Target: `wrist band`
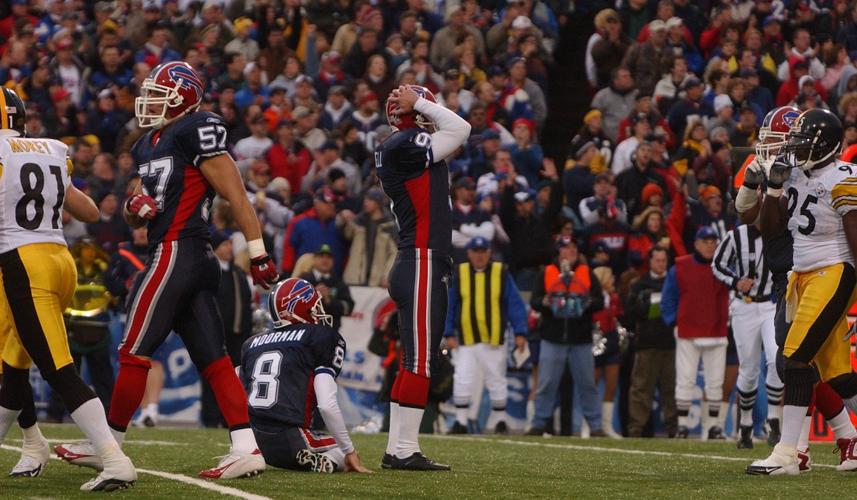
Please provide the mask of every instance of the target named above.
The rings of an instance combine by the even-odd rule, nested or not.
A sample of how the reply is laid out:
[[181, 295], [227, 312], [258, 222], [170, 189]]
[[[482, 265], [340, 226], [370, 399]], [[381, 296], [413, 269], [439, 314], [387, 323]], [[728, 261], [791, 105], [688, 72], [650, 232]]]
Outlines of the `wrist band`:
[[766, 192], [768, 196], [779, 197], [781, 196], [783, 192], [783, 188], [776, 188], [768, 187]]
[[264, 256], [266, 252], [263, 240], [261, 238], [247, 242], [250, 259], [254, 259]]

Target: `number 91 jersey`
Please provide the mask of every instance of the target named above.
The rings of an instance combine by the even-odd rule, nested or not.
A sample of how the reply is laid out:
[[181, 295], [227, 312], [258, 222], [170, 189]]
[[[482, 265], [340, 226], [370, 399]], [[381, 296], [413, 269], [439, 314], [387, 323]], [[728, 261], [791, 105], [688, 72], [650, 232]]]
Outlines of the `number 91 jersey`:
[[67, 146], [61, 142], [53, 139], [36, 139], [8, 136], [0, 136], [0, 254], [28, 244], [41, 243], [54, 243], [66, 245], [62, 229], [62, 209], [66, 190], [70, 182], [71, 164], [67, 157]]
[[847, 213], [857, 208], [857, 165], [838, 161], [833, 164], [818, 170], [802, 171], [794, 167], [788, 186], [788, 227], [792, 234], [794, 241], [793, 269], [798, 272], [805, 272], [843, 262], [855, 264], [845, 235], [842, 218]]
[[341, 371], [346, 351], [346, 342], [337, 331], [323, 325], [297, 324], [254, 336], [245, 341], [242, 350], [241, 380], [247, 392], [251, 425], [264, 431], [274, 432], [284, 426], [311, 427], [315, 406], [314, 377], [321, 373], [326, 373], [336, 378]]
[[215, 193], [201, 172], [200, 165], [208, 158], [223, 154], [228, 154], [226, 126], [222, 118], [211, 112], [198, 111], [181, 118], [162, 129], [150, 131], [135, 143], [131, 151], [145, 193], [155, 200], [158, 210], [156, 215], [148, 224], [148, 237], [151, 248], [161, 243], [191, 237], [209, 239], [208, 221], [211, 205]]

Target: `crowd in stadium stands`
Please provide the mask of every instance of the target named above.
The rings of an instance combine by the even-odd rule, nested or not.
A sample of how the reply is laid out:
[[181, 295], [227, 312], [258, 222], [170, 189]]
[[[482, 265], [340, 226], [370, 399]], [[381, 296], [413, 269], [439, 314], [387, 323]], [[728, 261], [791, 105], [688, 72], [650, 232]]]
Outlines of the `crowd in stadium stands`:
[[[373, 149], [392, 133], [383, 113], [389, 91], [401, 84], [420, 84], [473, 125], [470, 138], [450, 163], [455, 262], [464, 262], [473, 238], [486, 239], [496, 261], [505, 263], [529, 309], [529, 337], [534, 357], [542, 338], [541, 363], [564, 363], [556, 346], [586, 346], [570, 352], [573, 374], [579, 357], [590, 357], [593, 321], [615, 339], [618, 320], [636, 334], [627, 353], [611, 340], [594, 363], [626, 403], [634, 359], [651, 348], [665, 352], [651, 370], [671, 364], [675, 347], [670, 328], [651, 313], [650, 303], [676, 258], [695, 251], [695, 237], [703, 226], [721, 237], [737, 223], [733, 207], [734, 148], [754, 146], [763, 117], [775, 106], [824, 107], [840, 115], [845, 127], [844, 148], [857, 142], [857, 2], [844, 0], [585, 0], [372, 0], [144, 0], [87, 1], [11, 0], [0, 7], [0, 83], [15, 88], [28, 105], [27, 135], [58, 138], [70, 145], [74, 184], [98, 202], [102, 220], [88, 225], [63, 217], [68, 244], [91, 240], [113, 261], [103, 278], [118, 297], [130, 271], [118, 250], [136, 248], [145, 260], [145, 246], [123, 220], [122, 208], [136, 171], [128, 149], [143, 133], [133, 116], [138, 85], [158, 63], [185, 59], [205, 78], [206, 92], [201, 109], [218, 112], [228, 124], [228, 141], [264, 230], [265, 243], [285, 276], [312, 273], [345, 285], [384, 286], [396, 252], [396, 225], [374, 171]], [[590, 16], [593, 31], [585, 46], [585, 70], [590, 102], [564, 156], [546, 157], [540, 141], [551, 106], [547, 99], [550, 71], [562, 28], [572, 15]], [[584, 303], [585, 313], [569, 323], [550, 302], [545, 267], [554, 264], [562, 277], [584, 262], [592, 273], [583, 280], [600, 295]], [[247, 268], [247, 246], [224, 201], [211, 206], [211, 226], [218, 244], [230, 240], [236, 266]], [[612, 425], [612, 407], [574, 377], [585, 419], [594, 433]], [[654, 380], [637, 397], [632, 433], [643, 433], [654, 392]], [[537, 431], [545, 430], [556, 393], [537, 403]], [[317, 253], [333, 257], [328, 269], [318, 275]], [[539, 368], [543, 373], [562, 378], [563, 369]], [[661, 408], [675, 410], [675, 401], [661, 401]], [[661, 390], [660, 399], [669, 399], [673, 391]], [[627, 408], [621, 420], [627, 433]]]

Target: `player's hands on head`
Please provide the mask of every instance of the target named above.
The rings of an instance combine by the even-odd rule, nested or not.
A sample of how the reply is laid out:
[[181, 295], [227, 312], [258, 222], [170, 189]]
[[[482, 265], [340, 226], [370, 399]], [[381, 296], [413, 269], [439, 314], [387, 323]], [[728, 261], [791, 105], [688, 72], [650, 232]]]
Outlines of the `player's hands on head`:
[[345, 472], [367, 473], [370, 474], [374, 472], [368, 469], [363, 466], [360, 458], [356, 451], [353, 451], [345, 456]]
[[391, 97], [387, 98], [398, 105], [401, 114], [410, 112], [414, 107], [419, 97], [417, 93], [407, 85], [402, 85], [392, 91]]
[[268, 253], [251, 260], [251, 274], [254, 284], [262, 287], [267, 290], [271, 288], [277, 281], [279, 276], [274, 263]]
[[145, 194], [139, 193], [130, 197], [126, 202], [125, 208], [127, 213], [146, 221], [153, 219], [157, 213], [157, 205], [154, 199]]

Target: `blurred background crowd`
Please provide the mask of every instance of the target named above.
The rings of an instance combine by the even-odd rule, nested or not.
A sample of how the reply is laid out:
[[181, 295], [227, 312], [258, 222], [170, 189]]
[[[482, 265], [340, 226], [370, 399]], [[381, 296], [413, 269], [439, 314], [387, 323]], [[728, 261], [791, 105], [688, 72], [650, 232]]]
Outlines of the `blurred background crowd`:
[[[348, 286], [383, 287], [396, 253], [396, 225], [374, 172], [373, 148], [392, 133], [383, 113], [388, 92], [400, 84], [420, 84], [473, 125], [469, 140], [450, 162], [456, 264], [485, 254], [504, 264], [522, 299], [526, 326], [511, 329], [528, 339], [533, 362], [537, 362], [539, 338], [557, 345], [586, 347], [570, 353], [569, 370], [545, 370], [557, 377], [564, 409], [571, 405], [571, 387], [591, 429], [611, 430], [614, 399], [619, 403], [617, 431], [627, 433], [635, 354], [652, 349], [669, 353], [674, 347], [671, 331], [650, 306], [673, 259], [695, 251], [702, 227], [721, 237], [737, 223], [732, 205], [735, 149], [754, 146], [764, 116], [775, 106], [824, 107], [840, 115], [845, 126], [844, 147], [857, 143], [857, 2], [842, 0], [356, 0], [123, 0], [107, 1], [11, 0], [0, 5], [0, 84], [15, 88], [26, 102], [28, 136], [57, 138], [71, 146], [74, 183], [97, 201], [102, 220], [86, 225], [64, 216], [65, 235], [78, 261], [81, 285], [102, 284], [116, 299], [110, 307], [121, 312], [127, 283], [147, 256], [145, 230], [132, 231], [122, 219], [122, 208], [135, 168], [128, 148], [143, 134], [132, 114], [138, 85], [157, 64], [183, 58], [206, 79], [203, 108], [221, 114], [229, 126], [228, 142], [264, 229], [266, 244], [284, 275], [303, 275], [320, 284], [327, 308], [338, 318], [352, 312]], [[218, 200], [211, 210], [213, 245], [225, 271], [222, 290], [228, 338], [249, 335], [252, 302], [259, 297], [243, 280], [248, 261], [245, 240], [236, 230], [228, 204]], [[563, 276], [585, 261], [592, 273], [593, 298], [576, 321], [562, 320], [546, 296], [551, 293], [545, 268], [554, 265]], [[636, 335], [626, 351], [614, 339], [587, 354], [594, 329], [610, 339], [618, 338], [618, 320]], [[100, 335], [79, 334], [77, 352], [97, 360]], [[560, 423], [539, 422], [536, 430], [580, 431], [564, 411]], [[654, 380], [641, 394], [644, 416], [654, 397]], [[645, 417], [630, 433], [653, 432]], [[593, 362], [594, 374], [568, 377]], [[447, 333], [463, 341], [454, 317]], [[98, 391], [109, 404], [110, 384]], [[592, 383], [603, 386], [598, 396], [590, 395]], [[565, 358], [540, 357], [562, 365]]]

